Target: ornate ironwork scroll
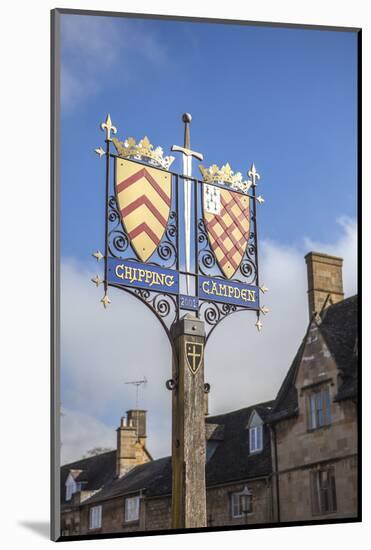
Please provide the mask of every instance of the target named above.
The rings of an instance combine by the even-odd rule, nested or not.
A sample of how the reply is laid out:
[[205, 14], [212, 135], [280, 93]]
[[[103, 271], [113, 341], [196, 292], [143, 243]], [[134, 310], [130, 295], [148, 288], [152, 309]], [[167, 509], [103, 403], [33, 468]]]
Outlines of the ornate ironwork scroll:
[[232, 314], [238, 311], [242, 311], [244, 309], [234, 305], [214, 302], [202, 301], [200, 307], [200, 317], [205, 321], [206, 342], [207, 342], [213, 331], [219, 323]]
[[118, 288], [134, 296], [144, 303], [156, 316], [161, 323], [171, 342], [170, 334], [172, 325], [179, 319], [179, 313], [176, 296], [164, 293], [152, 292], [146, 289], [133, 289], [119, 285], [111, 284], [111, 286]]

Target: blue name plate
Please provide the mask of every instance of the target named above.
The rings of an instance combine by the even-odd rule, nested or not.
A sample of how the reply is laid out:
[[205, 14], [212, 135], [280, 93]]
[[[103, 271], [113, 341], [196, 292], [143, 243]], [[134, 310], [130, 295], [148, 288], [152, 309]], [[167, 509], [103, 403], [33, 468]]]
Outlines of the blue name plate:
[[236, 305], [242, 307], [254, 309], [259, 309], [259, 289], [257, 286], [249, 285], [221, 279], [199, 276], [198, 281], [198, 294], [200, 299], [221, 302]]
[[179, 276], [176, 271], [137, 262], [127, 261], [115, 258], [108, 258], [108, 283], [118, 284], [123, 286], [147, 289], [153, 291], [179, 294]]

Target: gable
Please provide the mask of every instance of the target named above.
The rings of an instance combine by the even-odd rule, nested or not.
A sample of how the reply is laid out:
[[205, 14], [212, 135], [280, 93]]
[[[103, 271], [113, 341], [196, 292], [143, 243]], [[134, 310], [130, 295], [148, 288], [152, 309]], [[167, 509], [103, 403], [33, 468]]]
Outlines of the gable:
[[337, 364], [338, 368], [348, 373], [352, 376], [354, 373], [354, 366], [352, 359], [354, 354], [358, 331], [357, 315], [358, 309], [358, 303], [357, 296], [353, 296], [328, 308], [324, 313], [321, 325], [320, 330]]
[[[310, 379], [310, 364], [315, 365], [318, 361], [318, 367], [323, 367], [317, 370], [317, 377], [320, 381], [320, 372], [334, 373], [333, 368], [337, 371], [335, 379], [338, 384], [339, 369], [343, 374], [343, 382], [338, 391], [337, 400], [357, 397], [357, 381], [358, 359], [355, 349], [357, 334], [357, 295], [327, 307], [318, 318], [318, 324], [314, 318], [309, 326], [307, 331], [276, 397], [272, 412], [269, 416], [269, 422], [275, 422], [296, 416], [298, 412], [298, 397], [297, 386], [304, 384], [305, 373]], [[312, 351], [315, 347], [317, 342], [317, 353], [312, 353], [309, 344], [313, 344]], [[312, 326], [314, 330], [310, 332]], [[300, 376], [304, 380], [299, 380]], [[305, 357], [305, 361], [301, 360]]]
[[298, 389], [309, 385], [318, 383], [326, 379], [336, 379], [338, 370], [336, 363], [322, 334], [319, 326], [315, 319], [311, 323], [305, 339], [303, 351], [294, 380], [295, 387]]
[[250, 416], [247, 428], [251, 428], [264, 425], [263, 424], [263, 421], [259, 415], [256, 410], [253, 410]]

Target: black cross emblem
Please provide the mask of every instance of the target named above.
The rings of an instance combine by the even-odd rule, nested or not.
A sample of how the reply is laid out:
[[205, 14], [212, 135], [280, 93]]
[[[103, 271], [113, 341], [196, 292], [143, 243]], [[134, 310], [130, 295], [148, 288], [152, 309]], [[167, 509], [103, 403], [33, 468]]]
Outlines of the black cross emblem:
[[203, 344], [201, 343], [186, 342], [185, 347], [186, 357], [188, 366], [193, 374], [196, 374], [201, 364], [203, 356]]

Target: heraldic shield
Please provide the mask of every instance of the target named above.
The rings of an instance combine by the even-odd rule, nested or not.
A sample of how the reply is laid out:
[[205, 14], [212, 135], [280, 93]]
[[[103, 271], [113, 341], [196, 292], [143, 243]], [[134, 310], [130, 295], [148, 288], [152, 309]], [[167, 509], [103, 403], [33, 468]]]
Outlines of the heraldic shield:
[[201, 343], [187, 342], [186, 340], [185, 345], [185, 354], [188, 366], [192, 373], [192, 374], [196, 374], [201, 365], [203, 357], [204, 345]]
[[229, 279], [234, 275], [240, 264], [245, 252], [249, 238], [250, 220], [250, 212], [249, 197], [244, 194], [210, 184], [203, 183], [203, 213], [210, 244], [220, 268], [226, 277]]
[[157, 248], [163, 236], [166, 229], [170, 212], [171, 200], [171, 174], [159, 169], [123, 159], [117, 157], [115, 180], [116, 194], [122, 222], [137, 255], [141, 261], [146, 262]]

